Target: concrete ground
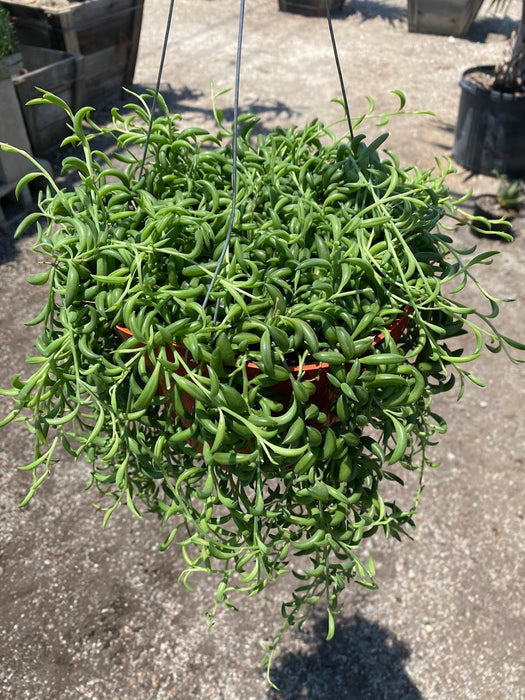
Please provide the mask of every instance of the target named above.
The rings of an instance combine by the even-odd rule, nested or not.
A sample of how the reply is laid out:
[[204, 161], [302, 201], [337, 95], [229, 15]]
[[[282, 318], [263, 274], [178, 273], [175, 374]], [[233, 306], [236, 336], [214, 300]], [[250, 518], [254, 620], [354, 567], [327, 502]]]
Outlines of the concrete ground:
[[[334, 640], [325, 642], [325, 617], [316, 614], [302, 632], [291, 630], [284, 637], [271, 674], [281, 693], [269, 688], [260, 661], [263, 643], [271, 640], [280, 623], [280, 597], [286, 594], [287, 582], [283, 579], [255, 599], [239, 601], [239, 612], [221, 611], [210, 631], [202, 611], [213, 602], [214, 584], [203, 577], [193, 595], [176, 582], [184, 563], [178, 550], [157, 551], [162, 535], [155, 519], [142, 523], [122, 509], [102, 532], [100, 515], [92, 506], [93, 493], [83, 491], [88, 469], [65, 458], [28, 508], [17, 510], [30, 478], [15, 468], [30, 458], [30, 440], [18, 425], [0, 431], [0, 697], [8, 700], [153, 699], [272, 700], [321, 699], [358, 700], [519, 700], [525, 698], [525, 421], [525, 369], [492, 354], [481, 361], [477, 372], [487, 381], [485, 390], [472, 386], [460, 403], [449, 397], [436, 402], [436, 410], [446, 416], [450, 429], [435, 452], [441, 467], [427, 474], [414, 541], [392, 542], [376, 539], [369, 546], [375, 557], [380, 590], [370, 592], [355, 586], [347, 589]], [[436, 116], [402, 116], [390, 126], [390, 145], [405, 163], [431, 168], [436, 154], [450, 155], [459, 97], [458, 80], [464, 68], [498, 61], [521, 4], [514, 0], [506, 20], [481, 14], [466, 38], [408, 34], [405, 0], [348, 0], [334, 21], [352, 112], [358, 115], [366, 105], [363, 95], [372, 95], [382, 109], [395, 105], [390, 89], [403, 90], [410, 109], [431, 110]], [[340, 95], [325, 20], [278, 12], [276, 0], [247, 1], [241, 92], [241, 106], [258, 112], [265, 127], [305, 122], [317, 116], [327, 123], [340, 115], [330, 98]], [[164, 95], [186, 120], [211, 127], [210, 80], [220, 89], [233, 86], [238, 0], [177, 0], [163, 83]], [[6, 234], [0, 237], [0, 325], [4, 342], [0, 348], [0, 385], [5, 387], [13, 373], [22, 371], [32, 336], [23, 325], [40, 308], [43, 291], [25, 284], [25, 276], [34, 269], [30, 235], [14, 243]], [[455, 234], [468, 246], [477, 242], [481, 251], [497, 248], [502, 253], [483, 276], [495, 294], [517, 299], [502, 310], [501, 331], [525, 340], [523, 265], [525, 261], [525, 216], [517, 218], [515, 242], [508, 244], [476, 239], [466, 228]], [[154, 85], [167, 9], [165, 0], [147, 0], [135, 79], [138, 87]], [[495, 191], [495, 180], [459, 170], [450, 180], [454, 191]], [[224, 96], [220, 105], [231, 107], [231, 95]]]

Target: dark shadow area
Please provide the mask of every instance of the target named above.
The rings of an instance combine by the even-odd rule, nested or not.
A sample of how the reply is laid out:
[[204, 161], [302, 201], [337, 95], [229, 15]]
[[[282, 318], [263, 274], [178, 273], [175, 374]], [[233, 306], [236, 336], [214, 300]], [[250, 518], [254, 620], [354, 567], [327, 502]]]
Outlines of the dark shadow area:
[[344, 19], [349, 16], [359, 14], [362, 18], [362, 22], [379, 17], [390, 23], [396, 21], [404, 21], [407, 17], [407, 12], [406, 8], [392, 7], [385, 7], [383, 3], [378, 0], [347, 0], [342, 9], [338, 12], [333, 14], [333, 19]]
[[14, 239], [13, 234], [16, 227], [15, 223], [10, 222], [0, 228], [0, 266], [1, 266], [16, 259], [18, 253], [15, 239]]
[[[200, 115], [204, 118], [213, 120], [213, 111], [211, 105], [211, 92], [206, 103], [209, 107], [203, 107], [195, 103], [203, 97], [203, 93], [195, 91], [186, 86], [174, 90], [170, 84], [162, 84], [160, 91], [171, 114], [180, 113], [183, 118]], [[241, 102], [239, 108], [239, 114], [252, 113], [261, 120], [261, 124], [255, 129], [255, 133], [268, 134], [273, 128], [265, 128], [261, 125], [266, 121], [270, 122], [277, 117], [284, 115], [289, 119], [295, 112], [291, 108], [281, 101], [277, 100], [266, 103]], [[230, 124], [233, 119], [233, 90], [217, 100], [217, 107], [222, 110], [226, 124]], [[153, 90], [155, 85], [142, 85], [136, 84], [133, 89], [140, 94]], [[122, 106], [131, 100], [122, 100]]]
[[434, 122], [436, 125], [438, 130], [448, 137], [443, 141], [437, 139], [427, 140], [427, 142], [433, 145], [437, 153], [450, 156], [452, 147], [453, 136], [455, 131], [455, 125], [444, 120], [434, 117]]
[[[21, 221], [30, 213], [37, 210], [37, 203], [39, 187], [39, 182], [43, 187], [42, 180], [37, 180], [27, 187], [30, 187], [31, 196], [27, 195], [28, 199], [23, 202], [15, 196], [14, 188], [8, 195], [3, 197], [1, 202], [2, 212], [4, 218], [0, 223], [0, 266], [7, 263], [15, 260], [18, 256], [18, 246], [17, 241], [14, 237], [17, 228]], [[32, 224], [24, 233], [23, 236], [36, 236], [36, 225]]]
[[331, 641], [325, 641], [327, 626], [325, 618], [316, 621], [310, 634], [312, 640], [321, 640], [312, 644], [312, 649], [303, 653], [288, 653], [276, 658], [271, 675], [272, 681], [281, 690], [270, 692], [268, 700], [301, 700], [305, 698], [313, 700], [378, 700], [383, 697], [392, 700], [422, 700], [422, 696], [407, 675], [404, 666], [411, 653], [407, 646], [386, 629], [375, 623], [369, 622], [359, 615], [349, 619], [337, 619], [335, 635]]
[[508, 17], [487, 16], [483, 17], [478, 17], [471, 26], [469, 30], [463, 38], [469, 41], [477, 43], [485, 43], [489, 34], [498, 34], [509, 37], [513, 31], [517, 29], [519, 22]]
[[[160, 93], [164, 99], [171, 113], [177, 113], [183, 111], [196, 113], [211, 114], [211, 109], [208, 110], [200, 109], [190, 103], [200, 100], [204, 94], [200, 91], [197, 91], [187, 86], [185, 86], [175, 89], [168, 82], [161, 82], [159, 89]], [[96, 108], [94, 114], [95, 121], [100, 124], [111, 121], [111, 111], [115, 108], [122, 113], [126, 113], [125, 105], [129, 103], [134, 103], [135, 99], [134, 94], [143, 95], [148, 95], [155, 90], [156, 85], [153, 81], [152, 83], [135, 83], [128, 89], [123, 89], [119, 99], [113, 98], [107, 105], [99, 104]]]
[[[200, 91], [196, 91], [186, 85], [175, 89], [168, 83], [160, 83], [160, 93], [171, 115], [180, 114], [183, 120], [179, 122], [181, 130], [185, 128], [184, 120], [199, 116], [206, 120], [213, 120], [212, 95], [210, 90], [208, 99], [202, 100], [205, 95]], [[271, 126], [267, 128], [262, 125], [266, 122], [270, 123], [278, 117], [291, 117], [296, 112], [282, 101], [277, 100], [266, 103], [256, 102], [242, 102], [242, 95], [239, 107], [240, 114], [252, 113], [262, 121], [254, 131], [255, 133], [266, 134], [273, 130]], [[134, 95], [124, 92], [119, 100], [113, 100], [109, 106], [98, 106], [92, 116], [95, 123], [102, 125], [111, 122], [111, 110], [115, 108], [123, 115], [129, 113], [125, 106], [135, 101]], [[233, 90], [217, 99], [217, 107], [222, 110], [225, 122], [229, 126], [233, 119]], [[137, 83], [132, 86], [132, 92], [141, 95], [150, 95], [155, 89], [155, 83], [142, 84]], [[110, 149], [115, 142], [108, 136], [106, 145], [104, 137], [99, 137], [97, 141], [98, 146], [101, 150], [105, 150], [105, 145]], [[59, 170], [63, 152], [59, 152], [53, 164], [54, 168]], [[161, 115], [160, 109], [157, 109], [156, 115]], [[206, 106], [198, 103], [203, 101]]]

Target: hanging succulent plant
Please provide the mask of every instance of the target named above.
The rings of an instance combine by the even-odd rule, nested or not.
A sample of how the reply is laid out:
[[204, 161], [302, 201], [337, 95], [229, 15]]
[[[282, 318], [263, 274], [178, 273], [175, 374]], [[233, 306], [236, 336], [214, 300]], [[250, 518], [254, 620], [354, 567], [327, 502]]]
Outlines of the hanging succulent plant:
[[[466, 380], [481, 383], [468, 369], [487, 345], [492, 352], [525, 346], [499, 334], [493, 323], [499, 304], [475, 279], [475, 266], [489, 263], [494, 254], [457, 250], [448, 231], [464, 218], [445, 182], [448, 161], [431, 171], [402, 167], [393, 152], [382, 150], [387, 134], [368, 144], [362, 135], [338, 139], [319, 121], [254, 137], [257, 120], [250, 114], [239, 119], [237, 204], [231, 241], [225, 246], [232, 201], [232, 138], [217, 109], [217, 134], [201, 128], [182, 128], [160, 99], [164, 113], [153, 120], [146, 155], [142, 158], [151, 116], [146, 95], [114, 114], [110, 127], [96, 125], [87, 107], [75, 114], [57, 98], [47, 93], [38, 101], [62, 105], [72, 123], [68, 144], [79, 147], [79, 155], [64, 158], [63, 173], [77, 172], [81, 183], [62, 191], [42, 169], [22, 179], [19, 189], [37, 175], [49, 178], [37, 211], [21, 222], [17, 236], [36, 223], [40, 270], [28, 282], [48, 286], [47, 304], [30, 325], [41, 325], [31, 378], [14, 377], [11, 388], [0, 392], [15, 404], [1, 425], [24, 420], [34, 438], [33, 483], [24, 504], [54, 468], [57, 445], [92, 464], [92, 483], [108, 500], [105, 519], [124, 502], [137, 516], [142, 510], [159, 514], [168, 532], [162, 548], [178, 542], [188, 565], [181, 578], [187, 585], [192, 572], [204, 571], [218, 576], [217, 603], [230, 604], [233, 591], [256, 594], [279, 575], [290, 571], [298, 584], [282, 608], [285, 626], [302, 619], [316, 600], [326, 600], [331, 637], [339, 594], [350, 580], [375, 587], [373, 563], [360, 561], [361, 541], [380, 532], [398, 539], [412, 527], [424, 468], [432, 463], [428, 450], [445, 428], [445, 421], [432, 411], [432, 396], [457, 388], [461, 396]], [[491, 305], [488, 313], [463, 303], [460, 292], [467, 286]], [[111, 158], [95, 148], [97, 136], [112, 137], [117, 149]]]

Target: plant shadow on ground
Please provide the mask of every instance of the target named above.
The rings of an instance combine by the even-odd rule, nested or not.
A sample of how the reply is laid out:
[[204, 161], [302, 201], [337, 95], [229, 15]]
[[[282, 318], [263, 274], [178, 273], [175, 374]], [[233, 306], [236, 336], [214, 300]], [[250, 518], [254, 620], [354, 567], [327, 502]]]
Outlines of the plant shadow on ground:
[[392, 24], [396, 21], [406, 21], [407, 17], [407, 12], [405, 7], [388, 7], [378, 0], [352, 0], [352, 2], [346, 3], [340, 11], [333, 13], [333, 19], [343, 19], [351, 15], [359, 14], [362, 18], [362, 22], [380, 17]]
[[10, 221], [4, 228], [0, 229], [0, 266], [1, 266], [16, 259], [17, 255], [17, 249], [16, 242], [13, 237], [13, 231], [14, 225]]
[[325, 641], [327, 625], [325, 618], [315, 620], [309, 637], [322, 640], [316, 647], [304, 652], [286, 653], [275, 659], [271, 674], [272, 681], [280, 690], [269, 693], [268, 700], [298, 700], [306, 698], [320, 700], [379, 700], [383, 698], [390, 700], [422, 700], [422, 696], [407, 675], [404, 666], [411, 653], [407, 646], [384, 627], [368, 621], [358, 614], [351, 619], [337, 619], [335, 635], [331, 641]]
[[[14, 235], [18, 225], [27, 214], [36, 210], [36, 203], [38, 196], [38, 186], [31, 187], [33, 201], [32, 206], [26, 209], [23, 208], [13, 194], [13, 200], [10, 206], [3, 210], [7, 220], [6, 223], [0, 224], [0, 266], [16, 260], [19, 252], [17, 242]], [[32, 224], [24, 235], [36, 235], [36, 226]]]
[[[452, 140], [455, 132], [455, 125], [440, 118], [434, 115], [433, 119], [437, 131], [443, 134], [443, 141], [437, 138], [431, 139], [425, 139], [427, 143], [431, 143], [436, 152], [451, 158], [451, 138]], [[451, 163], [453, 167], [457, 167], [457, 165], [453, 159]]]
[[469, 30], [462, 39], [475, 43], [485, 43], [489, 34], [499, 34], [509, 38], [514, 30], [518, 28], [519, 22], [509, 17], [500, 17], [488, 15], [482, 18], [478, 18], [471, 26]]
[[[171, 114], [180, 113], [183, 119], [180, 127], [184, 129], [184, 118], [191, 119], [195, 117], [208, 121], [214, 121], [214, 116], [212, 106], [212, 91], [208, 96], [201, 92], [193, 90], [186, 86], [175, 90], [168, 83], [161, 86], [160, 92]], [[266, 122], [271, 123], [283, 115], [288, 119], [296, 112], [281, 101], [277, 100], [266, 103], [242, 101], [242, 94], [239, 108], [240, 114], [251, 113], [262, 120], [255, 131], [260, 134], [266, 134], [273, 130], [273, 127], [263, 128], [262, 124]], [[233, 89], [217, 100], [217, 107], [221, 109], [227, 126], [233, 121]], [[134, 85], [134, 91], [141, 94], [153, 89], [153, 85]]]
[[[182, 130], [187, 126], [191, 126], [214, 123], [214, 115], [212, 105], [212, 93], [211, 88], [209, 95], [186, 86], [175, 89], [168, 83], [161, 83], [159, 93], [164, 100], [171, 115], [180, 114], [182, 118], [177, 127]], [[239, 114], [252, 113], [261, 120], [254, 130], [255, 134], [265, 135], [273, 131], [276, 120], [282, 117], [288, 119], [294, 115], [295, 111], [278, 99], [267, 103], [255, 102], [241, 102], [239, 109]], [[150, 97], [155, 89], [155, 83], [137, 83], [119, 100], [115, 101], [109, 106], [98, 108], [92, 115], [95, 123], [102, 125], [107, 124], [111, 121], [111, 109], [116, 108], [124, 115], [131, 113], [126, 105], [134, 103], [135, 95]], [[225, 125], [229, 127], [233, 120], [233, 90], [217, 99], [217, 107], [222, 110]], [[114, 140], [110, 137], [97, 137], [98, 149], [105, 151], [108, 156], [114, 149]], [[60, 162], [62, 158], [61, 153], [53, 164], [56, 172], [60, 171]], [[161, 116], [161, 110], [157, 107], [156, 116]], [[214, 132], [213, 124], [209, 131]]]

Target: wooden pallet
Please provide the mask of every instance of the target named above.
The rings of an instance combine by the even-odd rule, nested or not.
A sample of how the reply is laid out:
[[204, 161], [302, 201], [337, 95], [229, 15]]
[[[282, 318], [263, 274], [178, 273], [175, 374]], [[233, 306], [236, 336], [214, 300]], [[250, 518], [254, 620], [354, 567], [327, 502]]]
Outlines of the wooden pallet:
[[36, 7], [11, 0], [6, 0], [4, 4], [8, 7], [15, 25], [20, 43], [80, 55], [85, 58], [84, 73], [85, 81], [83, 103], [98, 106], [119, 97], [122, 86], [132, 86], [136, 62], [143, 12], [143, 0], [86, 0], [63, 7], [44, 6], [40, 4]]
[[410, 32], [416, 32], [443, 35], [462, 36], [467, 32], [477, 15], [483, 0], [426, 0], [408, 0], [408, 23]]
[[22, 46], [21, 50], [26, 72], [12, 78], [34, 155], [43, 156], [56, 150], [63, 139], [71, 133], [67, 123], [67, 117], [62, 108], [54, 104], [36, 105], [28, 105], [29, 101], [40, 96], [39, 88], [55, 94], [76, 110], [82, 106], [84, 85], [83, 57], [55, 50], [32, 46]]

